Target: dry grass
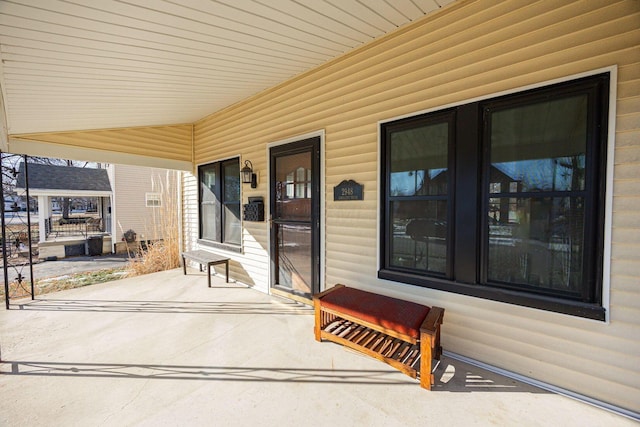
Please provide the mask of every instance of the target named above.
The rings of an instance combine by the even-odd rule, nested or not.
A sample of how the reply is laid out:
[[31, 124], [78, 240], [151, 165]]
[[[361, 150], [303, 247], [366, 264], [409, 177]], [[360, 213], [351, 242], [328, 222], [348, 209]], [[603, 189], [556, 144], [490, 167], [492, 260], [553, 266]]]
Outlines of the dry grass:
[[[58, 291], [86, 286], [110, 281], [120, 279], [126, 276], [128, 272], [123, 268], [108, 269], [90, 272], [77, 273], [63, 276], [36, 280], [34, 284], [34, 290], [36, 296]], [[28, 279], [22, 283], [12, 282], [9, 285], [9, 293], [11, 299], [17, 299], [31, 297], [30, 288], [30, 283]], [[4, 300], [5, 294], [3, 286], [0, 290], [0, 300]]]
[[[158, 176], [153, 178], [153, 191], [162, 194], [162, 207], [152, 209], [153, 215], [151, 222], [152, 231], [146, 235], [155, 237], [154, 241], [148, 243], [144, 249], [139, 244], [135, 254], [129, 253], [130, 260], [124, 269], [111, 269], [80, 273], [53, 278], [37, 280], [34, 285], [36, 295], [100, 283], [132, 276], [136, 276], [180, 267], [179, 226], [178, 220], [179, 202], [177, 195], [178, 176], [176, 171], [168, 171], [164, 179]], [[30, 296], [30, 284], [28, 279], [21, 283], [13, 282], [9, 284], [9, 294], [11, 299], [25, 298]], [[4, 299], [4, 286], [0, 286], [0, 300]]]
[[179, 201], [177, 195], [178, 176], [176, 171], [167, 171], [164, 179], [158, 175], [152, 179], [153, 191], [161, 194], [162, 206], [152, 209], [153, 217], [151, 222], [152, 230], [147, 235], [155, 236], [155, 240], [146, 245], [145, 249], [139, 248], [137, 256], [129, 262], [128, 276], [134, 276], [176, 268], [180, 266], [179, 223], [178, 224]]

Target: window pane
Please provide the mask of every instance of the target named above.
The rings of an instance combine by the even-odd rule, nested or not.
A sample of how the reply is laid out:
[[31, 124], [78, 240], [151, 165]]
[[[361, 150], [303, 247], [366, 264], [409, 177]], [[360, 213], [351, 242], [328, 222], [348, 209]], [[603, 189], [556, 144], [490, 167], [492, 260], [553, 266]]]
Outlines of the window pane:
[[420, 127], [393, 132], [390, 139], [391, 147], [391, 156], [390, 167], [391, 171], [389, 196], [435, 195], [447, 195], [448, 137], [448, 123], [439, 123]]
[[218, 213], [219, 212], [213, 204], [203, 204], [201, 208], [202, 234], [201, 238], [209, 240], [219, 240], [219, 230], [217, 225], [219, 224], [220, 220]]
[[215, 240], [220, 240], [220, 229], [218, 225], [220, 222], [220, 210], [216, 207], [217, 201], [216, 193], [218, 192], [217, 183], [216, 169], [213, 165], [206, 167], [200, 167], [201, 193], [201, 237], [202, 239]]
[[235, 161], [225, 163], [223, 166], [224, 184], [224, 203], [233, 202], [240, 202], [240, 169], [238, 160], [233, 160]]
[[491, 113], [491, 175], [489, 192], [493, 193], [547, 191], [579, 191], [585, 189], [585, 160], [587, 141], [587, 95], [582, 95], [501, 110]]
[[232, 203], [224, 205], [224, 237], [224, 243], [241, 244], [241, 231], [240, 208], [240, 203]]
[[311, 255], [311, 242], [312, 230], [311, 226], [305, 225], [293, 225], [277, 224], [278, 241], [283, 243], [278, 249], [278, 264], [277, 281], [279, 285], [290, 289], [306, 293], [310, 293], [312, 288], [312, 267], [313, 259]]
[[224, 191], [223, 195], [224, 203], [224, 215], [223, 234], [224, 238], [223, 243], [240, 244], [241, 240], [240, 199], [240, 167], [238, 158], [224, 162], [222, 165], [222, 172], [224, 179]]
[[200, 169], [201, 179], [201, 202], [214, 202], [216, 199], [215, 192], [216, 194], [216, 172], [215, 168], [211, 167], [204, 168], [204, 167]]
[[303, 153], [276, 157], [276, 169], [278, 172], [276, 187], [276, 206], [275, 219], [297, 220], [306, 221], [310, 220], [311, 216], [311, 190], [310, 183], [304, 180], [311, 176], [311, 153]]
[[[490, 145], [491, 166], [489, 188], [490, 195], [487, 214], [488, 226], [487, 281], [500, 282], [553, 294], [579, 295], [583, 284], [584, 219], [585, 215], [584, 199], [581, 192], [585, 189], [585, 165], [587, 141], [587, 94], [528, 104], [491, 112]], [[565, 197], [540, 196], [527, 198], [505, 197], [505, 192], [514, 195], [524, 192], [560, 192], [570, 193]]]
[[584, 199], [580, 197], [543, 197], [539, 198], [491, 198], [489, 205], [489, 232], [488, 277], [489, 281], [531, 286], [542, 290], [546, 289], [552, 292], [579, 294], [583, 283], [584, 218], [585, 214]]
[[401, 267], [445, 274], [447, 265], [447, 201], [431, 201], [399, 201], [391, 202], [391, 216], [392, 238], [390, 244], [390, 265], [397, 267]]

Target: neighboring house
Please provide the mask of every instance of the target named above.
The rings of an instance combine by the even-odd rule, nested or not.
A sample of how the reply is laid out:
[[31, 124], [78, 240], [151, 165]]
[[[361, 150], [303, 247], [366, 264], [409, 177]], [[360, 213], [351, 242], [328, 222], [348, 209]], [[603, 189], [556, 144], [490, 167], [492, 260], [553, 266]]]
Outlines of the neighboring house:
[[163, 223], [165, 215], [178, 215], [177, 211], [172, 212], [168, 210], [177, 205], [177, 173], [166, 169], [116, 164], [110, 164], [106, 166], [113, 188], [111, 225], [116, 246], [122, 241], [124, 232], [132, 230], [136, 233], [138, 241], [155, 241], [163, 238], [164, 227]]
[[[446, 309], [442, 340], [445, 351], [640, 415], [640, 153], [640, 1], [500, 2], [462, 0], [307, 72], [189, 125], [8, 135], [16, 148], [32, 149], [31, 140], [63, 149], [65, 144], [129, 156], [133, 162], [149, 156], [186, 171], [183, 182], [183, 247], [215, 251], [231, 258], [231, 277], [264, 292], [308, 301], [311, 294], [339, 283]], [[401, 195], [394, 194], [394, 173], [421, 170], [436, 177], [441, 169], [449, 170], [447, 186], [435, 185], [428, 191], [407, 190]], [[412, 242], [406, 236], [406, 211], [421, 212], [432, 212], [440, 221]], [[243, 221], [241, 207], [251, 197], [264, 198], [265, 221]], [[362, 200], [334, 197], [334, 188], [347, 179], [363, 185]], [[248, 159], [257, 178], [257, 186], [236, 183]], [[355, 186], [345, 196], [360, 194]]]
[[[38, 199], [40, 250], [40, 259], [53, 255], [60, 258], [65, 256], [64, 245], [68, 246], [87, 237], [99, 235], [105, 239], [103, 252], [115, 252], [123, 238], [126, 231], [134, 230], [137, 240], [154, 241], [162, 238], [162, 230], [157, 224], [160, 210], [167, 197], [175, 197], [175, 185], [170, 184], [167, 192], [167, 179], [175, 179], [175, 174], [162, 169], [111, 164], [101, 165], [97, 168], [86, 168], [28, 163], [30, 197]], [[81, 206], [74, 206], [85, 211], [94, 211], [98, 221], [82, 224], [63, 233], [56, 232], [60, 224], [54, 224], [53, 213], [62, 209], [57, 200], [62, 197], [75, 198], [91, 198], [97, 200], [97, 207], [92, 203]], [[24, 163], [21, 163], [17, 177], [16, 189], [23, 192], [25, 185]], [[55, 221], [62, 221], [56, 217]]]
[[[83, 252], [84, 240], [89, 234], [109, 236], [110, 229], [106, 226], [111, 204], [111, 185], [107, 172], [103, 169], [89, 168], [82, 168], [34, 163], [28, 163], [27, 167], [29, 187], [29, 196], [38, 200], [38, 225], [39, 229], [38, 256], [42, 258], [54, 257], [61, 258], [70, 255], [75, 255]], [[67, 198], [95, 198], [97, 202], [96, 210], [97, 218], [84, 218], [62, 224], [63, 219], [53, 219], [54, 208], [61, 208], [56, 204], [52, 203], [52, 199], [61, 197]], [[16, 180], [16, 192], [24, 193], [26, 186], [25, 162], [19, 164]], [[66, 227], [64, 235], [58, 235], [62, 227]], [[111, 239], [105, 239], [108, 252]], [[64, 237], [64, 240], [55, 241], [60, 237]]]

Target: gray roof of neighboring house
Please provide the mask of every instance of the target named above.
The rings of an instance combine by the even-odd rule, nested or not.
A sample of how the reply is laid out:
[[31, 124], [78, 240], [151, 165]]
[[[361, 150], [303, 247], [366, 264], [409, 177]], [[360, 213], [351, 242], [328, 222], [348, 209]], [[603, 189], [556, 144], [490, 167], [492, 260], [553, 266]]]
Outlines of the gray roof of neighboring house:
[[[57, 166], [44, 164], [28, 163], [28, 177], [30, 189], [56, 190], [89, 191], [112, 191], [108, 175], [106, 169], [83, 168], [64, 166]], [[16, 186], [19, 188], [25, 188], [25, 184], [24, 161], [19, 166], [19, 171]]]

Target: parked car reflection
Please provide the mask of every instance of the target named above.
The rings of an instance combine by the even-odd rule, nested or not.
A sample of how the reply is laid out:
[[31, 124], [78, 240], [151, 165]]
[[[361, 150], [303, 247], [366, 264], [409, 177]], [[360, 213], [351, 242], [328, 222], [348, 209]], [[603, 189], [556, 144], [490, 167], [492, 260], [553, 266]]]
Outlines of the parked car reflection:
[[428, 241], [431, 238], [446, 238], [447, 234], [447, 225], [446, 221], [434, 219], [428, 219], [420, 218], [410, 220], [406, 227], [405, 232], [414, 240], [424, 242]]

